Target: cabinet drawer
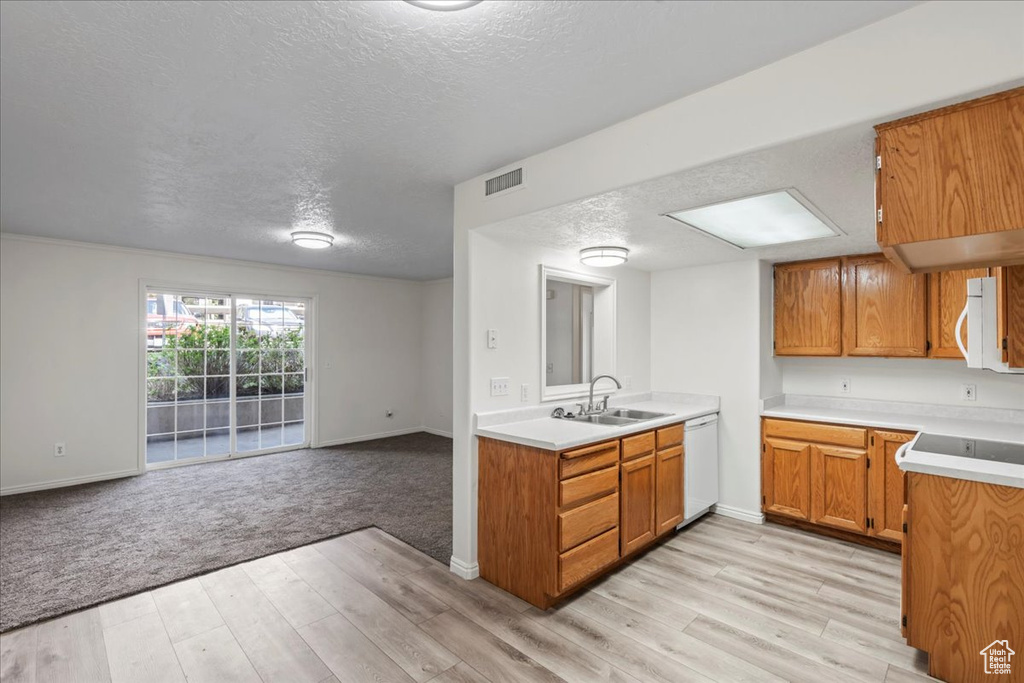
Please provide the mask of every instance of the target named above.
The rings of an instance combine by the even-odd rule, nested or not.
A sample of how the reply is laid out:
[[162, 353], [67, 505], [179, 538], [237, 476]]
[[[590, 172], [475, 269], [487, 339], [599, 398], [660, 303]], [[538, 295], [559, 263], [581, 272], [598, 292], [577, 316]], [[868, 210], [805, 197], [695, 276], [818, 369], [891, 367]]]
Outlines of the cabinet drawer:
[[564, 552], [618, 525], [619, 513], [619, 497], [617, 493], [613, 494], [559, 514], [559, 551]]
[[619, 442], [615, 440], [564, 452], [560, 456], [559, 473], [560, 479], [565, 479], [589, 472], [607, 467], [618, 462], [619, 458]]
[[849, 427], [815, 423], [782, 420], [765, 418], [764, 423], [764, 430], [765, 436], [794, 440], [839, 445], [864, 449], [867, 445], [867, 430], [863, 428]]
[[661, 450], [669, 447], [681, 445], [683, 442], [684, 424], [680, 424], [662, 428], [657, 430], [657, 449]]
[[622, 460], [628, 460], [651, 453], [655, 450], [656, 442], [655, 432], [652, 431], [622, 439]]
[[619, 467], [613, 466], [559, 482], [559, 507], [567, 507], [594, 498], [602, 496], [617, 491], [619, 480]]
[[617, 560], [619, 556], [618, 552], [619, 540], [618, 528], [614, 528], [601, 535], [559, 556], [559, 577], [558, 582], [559, 592], [563, 592], [569, 588], [592, 576]]

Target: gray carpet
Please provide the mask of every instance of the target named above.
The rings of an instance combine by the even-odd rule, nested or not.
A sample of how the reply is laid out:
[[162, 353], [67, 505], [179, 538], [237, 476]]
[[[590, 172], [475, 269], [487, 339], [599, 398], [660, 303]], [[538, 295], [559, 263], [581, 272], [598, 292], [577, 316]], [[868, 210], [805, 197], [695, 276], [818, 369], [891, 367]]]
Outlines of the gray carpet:
[[422, 433], [339, 447], [306, 450], [151, 472], [139, 477], [0, 498], [0, 632], [198, 574], [374, 525], [447, 565], [451, 555], [452, 440]]

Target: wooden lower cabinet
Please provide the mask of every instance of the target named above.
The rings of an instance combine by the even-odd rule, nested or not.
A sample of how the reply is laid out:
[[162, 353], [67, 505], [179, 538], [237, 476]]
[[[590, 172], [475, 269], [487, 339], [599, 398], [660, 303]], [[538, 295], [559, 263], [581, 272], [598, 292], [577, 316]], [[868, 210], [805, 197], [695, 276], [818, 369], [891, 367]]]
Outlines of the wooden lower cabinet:
[[996, 677], [986, 672], [983, 651], [999, 640], [1019, 653], [1024, 633], [1024, 489], [911, 472], [907, 474], [906, 534], [903, 550], [903, 626], [908, 645], [929, 653], [929, 674], [942, 680], [972, 683], [990, 680], [1022, 681], [1019, 654], [1010, 658], [1012, 671]]
[[481, 437], [478, 449], [478, 552], [481, 578], [544, 609], [672, 530], [683, 520], [683, 478], [684, 474], [683, 427], [682, 423], [626, 437], [578, 447], [562, 453]]
[[902, 473], [896, 465], [894, 454], [899, 447], [914, 437], [914, 433], [872, 429], [864, 427], [764, 418], [762, 424], [762, 509], [769, 517], [779, 521], [792, 520], [814, 527], [833, 529], [848, 535], [850, 540], [871, 539], [868, 543], [894, 549], [902, 541], [901, 518], [904, 499]]
[[621, 464], [621, 554], [626, 555], [653, 541], [656, 535], [655, 512], [656, 472], [655, 454], [646, 455]]

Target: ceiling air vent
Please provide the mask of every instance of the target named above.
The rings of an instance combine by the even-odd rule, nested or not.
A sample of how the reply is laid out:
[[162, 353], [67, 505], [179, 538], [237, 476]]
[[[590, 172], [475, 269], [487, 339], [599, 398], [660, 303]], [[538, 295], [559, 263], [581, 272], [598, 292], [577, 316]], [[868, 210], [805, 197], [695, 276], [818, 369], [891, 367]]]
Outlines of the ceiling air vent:
[[489, 196], [522, 185], [523, 181], [523, 170], [521, 167], [484, 181], [485, 183], [485, 196]]

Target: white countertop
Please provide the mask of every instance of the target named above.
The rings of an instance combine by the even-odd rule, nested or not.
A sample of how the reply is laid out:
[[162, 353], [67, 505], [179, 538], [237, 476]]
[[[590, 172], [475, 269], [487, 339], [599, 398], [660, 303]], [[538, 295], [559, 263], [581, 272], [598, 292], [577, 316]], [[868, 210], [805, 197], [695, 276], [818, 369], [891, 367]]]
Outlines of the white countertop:
[[[477, 416], [476, 435], [552, 451], [558, 451], [642, 432], [702, 416], [717, 413], [719, 409], [717, 397], [688, 398], [693, 395], [654, 394], [611, 401], [611, 408], [626, 408], [665, 413], [666, 417], [617, 426], [588, 423], [550, 417], [550, 411], [554, 409], [554, 405], [541, 407], [545, 416], [510, 422], [499, 422], [502, 413], [493, 413]], [[504, 411], [511, 417], [520, 417], [524, 411]]]
[[[761, 415], [767, 417], [853, 425], [957, 437], [963, 439], [998, 441], [1024, 445], [1024, 410], [990, 409], [859, 400], [847, 400], [822, 397], [786, 396], [765, 400]], [[973, 458], [912, 451], [909, 447], [904, 457], [898, 458], [897, 463], [902, 470], [1024, 488], [1024, 466]]]

